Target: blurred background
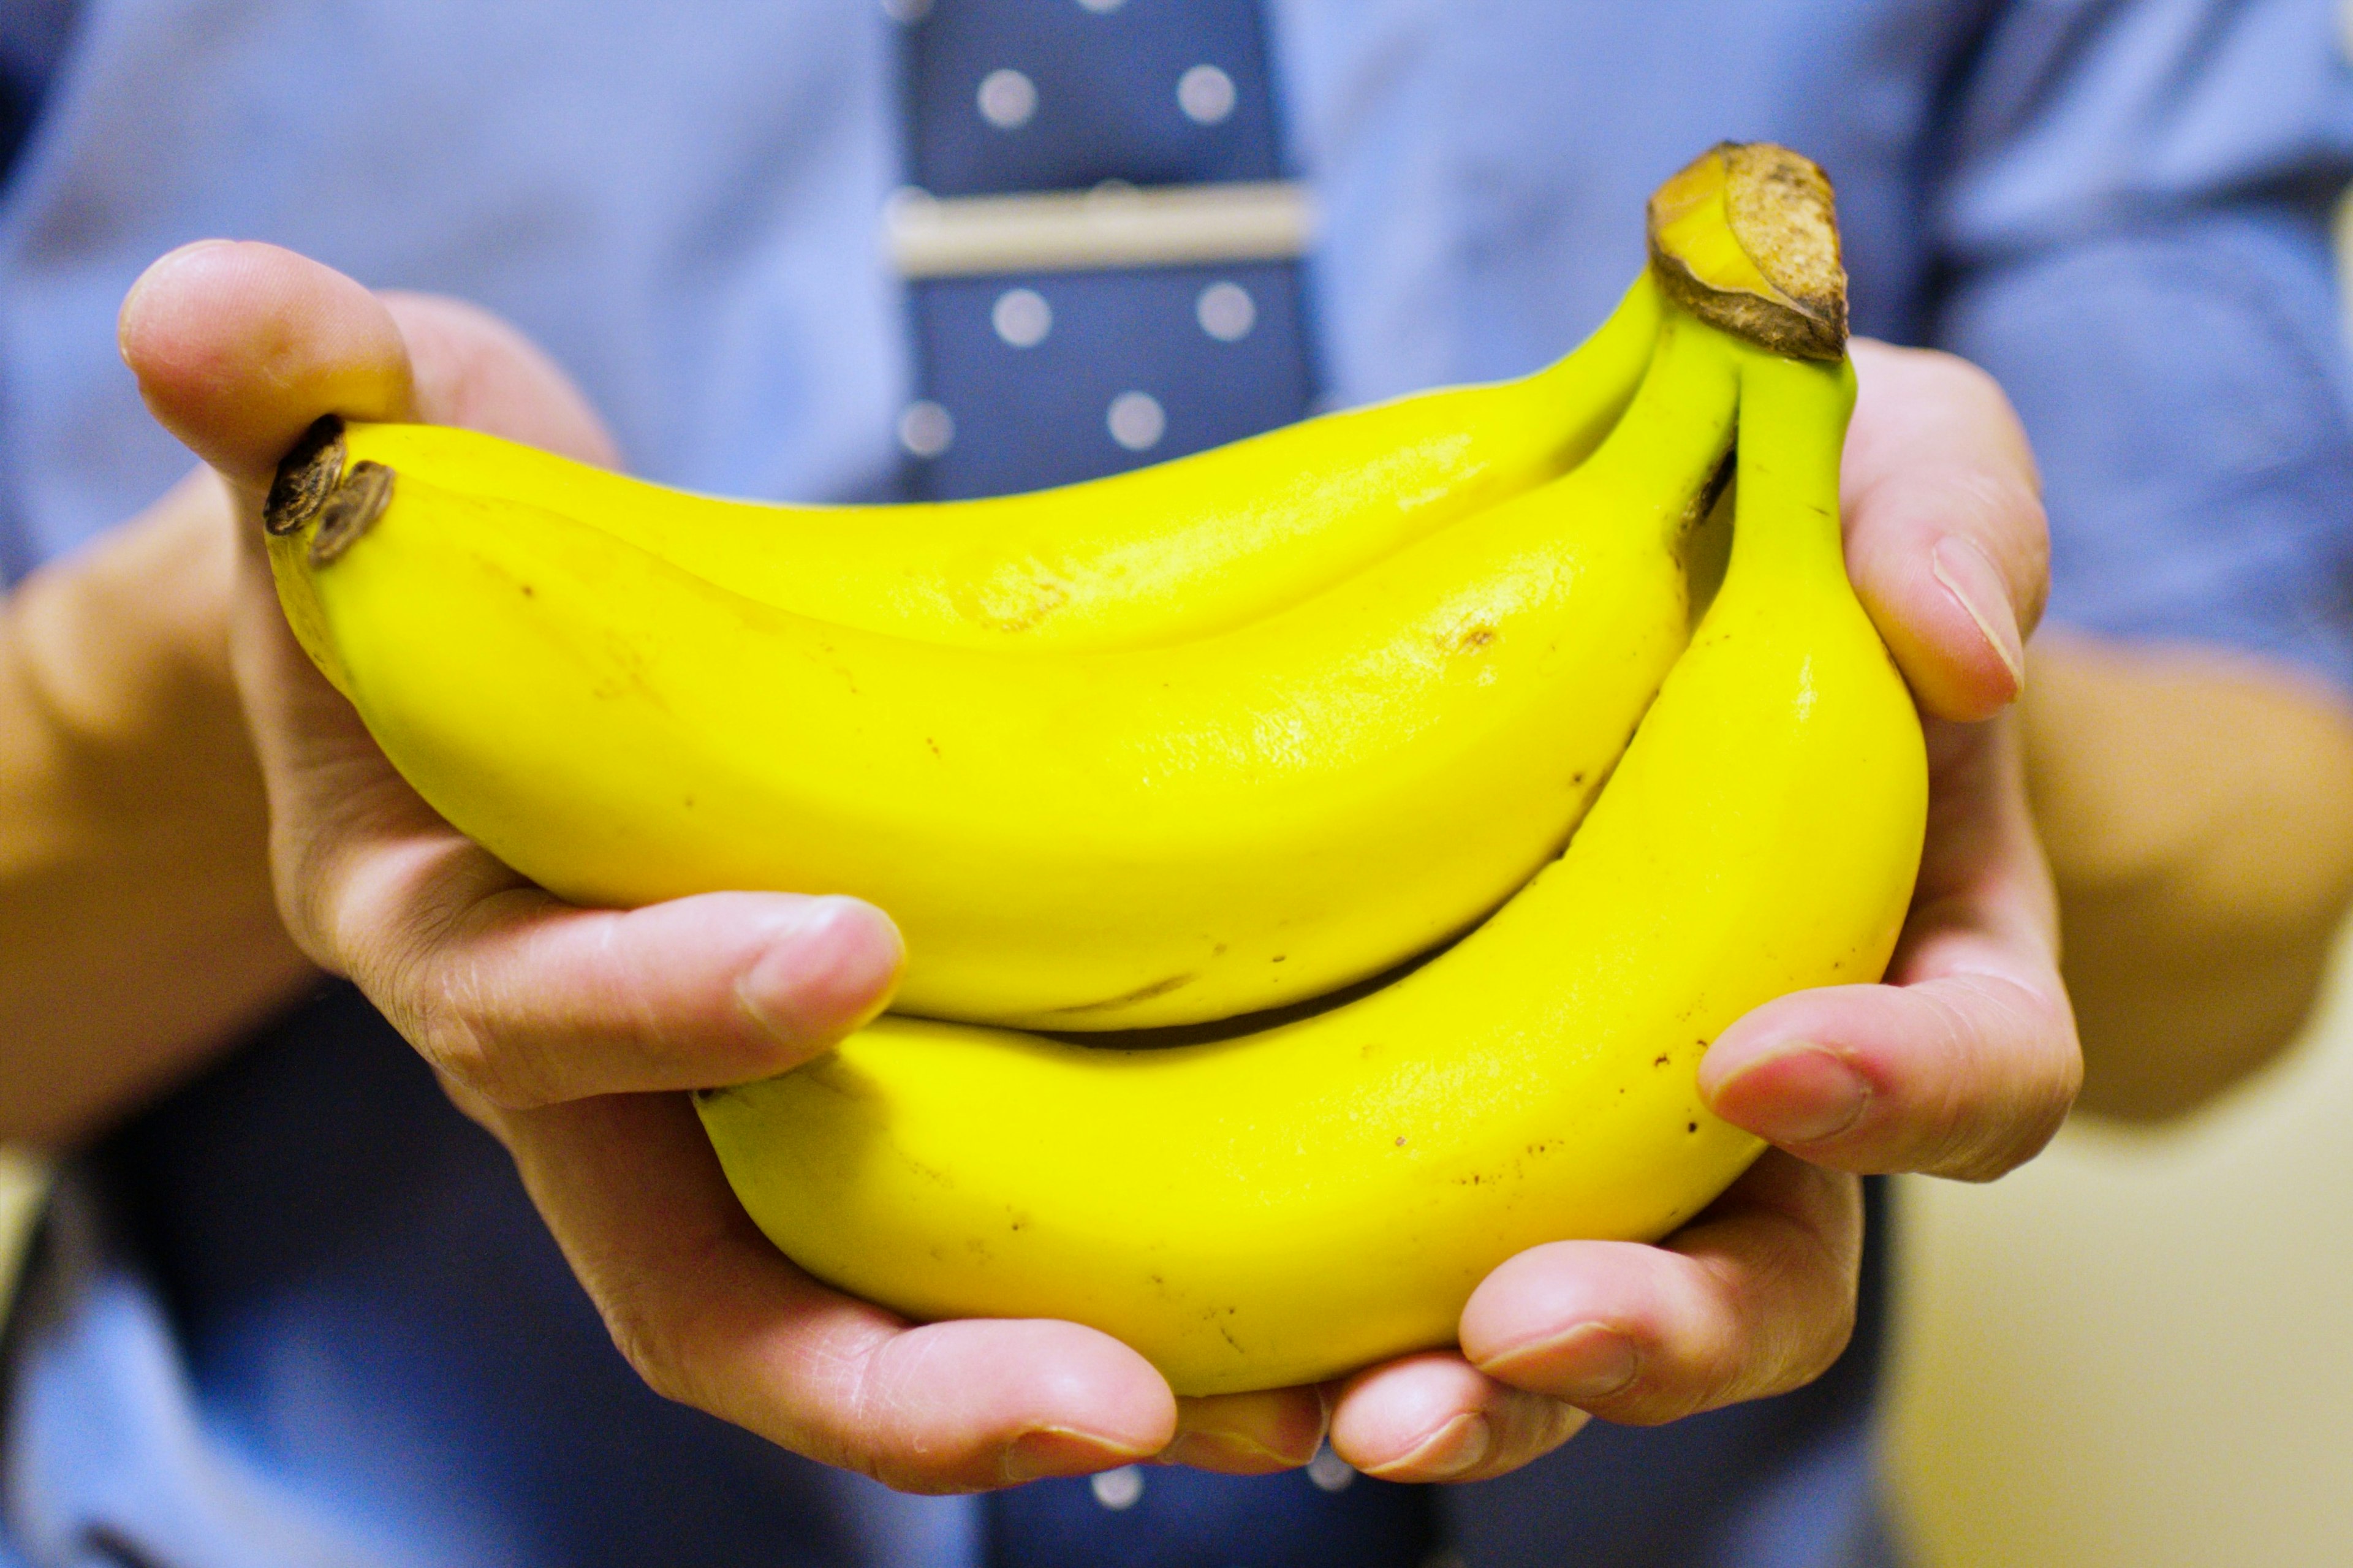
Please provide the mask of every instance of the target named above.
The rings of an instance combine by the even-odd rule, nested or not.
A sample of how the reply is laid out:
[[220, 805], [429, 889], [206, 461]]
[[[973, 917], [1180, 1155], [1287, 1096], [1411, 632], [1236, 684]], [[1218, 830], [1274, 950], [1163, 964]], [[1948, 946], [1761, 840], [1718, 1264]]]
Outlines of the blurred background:
[[2336, 1568], [2353, 1560], [2353, 940], [2340, 943], [2331, 989], [2298, 1046], [2265, 1073], [2194, 1118], [2158, 1131], [2127, 1131], [2078, 1116], [2042, 1158], [1989, 1187], [1910, 1179], [1902, 1182], [1895, 1359], [1887, 1408], [1887, 1468], [1920, 1568]]

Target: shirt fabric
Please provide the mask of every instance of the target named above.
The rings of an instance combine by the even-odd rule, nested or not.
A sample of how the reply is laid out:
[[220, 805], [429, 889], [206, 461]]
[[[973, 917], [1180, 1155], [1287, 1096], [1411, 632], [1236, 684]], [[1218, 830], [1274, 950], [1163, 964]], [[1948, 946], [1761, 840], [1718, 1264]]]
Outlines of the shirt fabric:
[[[1308, 275], [1316, 361], [1337, 403], [1529, 370], [1597, 325], [1641, 262], [1641, 202], [1657, 182], [1717, 138], [1782, 141], [1821, 161], [1838, 184], [1858, 330], [1957, 348], [2004, 381], [2038, 445], [2054, 529], [2053, 618], [2118, 635], [2221, 640], [2353, 685], [2345, 594], [2353, 440], [2325, 226], [2353, 153], [2353, 107], [2326, 0], [1788, 0], [1567, 6], [1553, 0], [1279, 0], [1270, 14], [1288, 155], [1326, 215]], [[879, 212], [902, 175], [889, 23], [876, 8], [814, 0], [472, 4], [463, 0], [88, 0], [62, 36], [52, 6], [0, 9], [0, 68], [38, 105], [0, 202], [0, 568], [15, 575], [137, 512], [188, 462], [145, 415], [113, 349], [113, 315], [139, 268], [169, 247], [213, 233], [277, 240], [381, 286], [463, 294], [515, 320], [581, 381], [638, 472], [709, 490], [812, 500], [892, 494], [902, 468], [892, 432], [912, 385], [904, 296], [880, 259]], [[38, 1563], [854, 1563], [968, 1568], [976, 1546], [968, 1500], [898, 1498], [653, 1398], [620, 1364], [493, 1143], [441, 1103], [428, 1073], [350, 990], [332, 986], [205, 1078], [135, 1119], [69, 1172], [9, 1339], [0, 1501], [12, 1550]], [[1828, 1565], [1869, 1558], [1868, 1327], [1857, 1350], [1818, 1388], [1647, 1434], [1598, 1426], [1518, 1476], [1444, 1494], [1456, 1547], [1470, 1564]], [[54, 70], [19, 72], [20, 42], [61, 39]]]

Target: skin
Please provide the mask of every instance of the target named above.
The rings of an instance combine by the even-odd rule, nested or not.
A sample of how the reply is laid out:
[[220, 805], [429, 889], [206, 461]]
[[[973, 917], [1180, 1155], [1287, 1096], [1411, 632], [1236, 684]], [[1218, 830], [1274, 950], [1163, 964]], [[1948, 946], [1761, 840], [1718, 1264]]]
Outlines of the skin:
[[[1394, 1480], [1500, 1476], [1563, 1443], [1591, 1415], [1650, 1423], [1800, 1385], [1834, 1360], [1851, 1331], [1862, 1223], [1856, 1172], [1915, 1171], [1985, 1180], [2032, 1155], [2067, 1113], [2082, 1068], [2056, 956], [2056, 898], [2031, 823], [2016, 699], [2044, 583], [2044, 538], [2030, 452], [1993, 383], [1949, 357], [1857, 343], [1863, 397], [1847, 453], [1850, 570], [1923, 705], [1933, 762], [1930, 840], [1917, 903], [1887, 984], [1803, 993], [1758, 1010], [1715, 1042], [1701, 1079], [1717, 1110], [1779, 1145], [1698, 1220], [1661, 1247], [1562, 1242], [1522, 1254], [1483, 1282], [1461, 1319], [1461, 1351], [1410, 1356], [1322, 1388], [1184, 1401], [1124, 1345], [1068, 1322], [966, 1321], [915, 1326], [817, 1284], [771, 1249], [740, 1212], [680, 1089], [783, 1070], [819, 1051], [884, 1005], [902, 955], [888, 919], [854, 900], [736, 893], [619, 913], [564, 907], [468, 843], [409, 792], [285, 631], [259, 548], [259, 507], [277, 459], [320, 413], [470, 424], [600, 462], [614, 455], [592, 412], [548, 363], [498, 321], [448, 300], [385, 297], [273, 247], [213, 243], [158, 261], [123, 306], [121, 347], [152, 408], [213, 470], [102, 547], [26, 584], [9, 605], [0, 718], [0, 820], [52, 813], [55, 833], [9, 828], [4, 995], [42, 983], [55, 1001], [11, 1013], [0, 1112], [16, 1134], [58, 1142], [105, 1122], [193, 1068], [308, 973], [255, 915], [273, 886], [285, 929], [311, 964], [353, 977], [440, 1072], [454, 1101], [501, 1139], [623, 1352], [653, 1386], [810, 1456], [915, 1490], [968, 1489], [1155, 1458], [1242, 1473], [1302, 1464], [1325, 1432], [1344, 1459]], [[173, 605], [110, 669], [85, 673], [69, 608], [101, 562]], [[57, 756], [101, 757], [125, 799], [212, 801], [230, 825], [192, 840], [105, 814]], [[165, 867], [191, 906], [177, 924], [145, 921], [128, 866]], [[2074, 755], [2067, 711], [2027, 717], [2096, 797], [2101, 759]], [[177, 1027], [144, 1018], [130, 991], [178, 984]], [[17, 885], [51, 888], [46, 921], [14, 917]], [[44, 695], [71, 680], [113, 683], [76, 706]], [[250, 939], [194, 956], [214, 920]], [[2151, 874], [2158, 884], [2203, 867], [2211, 844]]]
[[26, 579], [0, 607], [0, 1139], [42, 1147], [66, 1143], [113, 1112], [165, 1090], [276, 1009], [312, 972], [276, 916], [263, 854], [268, 812], [228, 668], [224, 625], [237, 559], [224, 491], [211, 475], [196, 475], [74, 559]]
[[2064, 898], [2066, 948], [2063, 967], [2086, 1047], [2087, 1074], [2079, 1109], [2144, 1123], [2187, 1114], [2265, 1062], [2295, 1036], [2327, 969], [2353, 885], [2353, 717], [2342, 698], [2316, 680], [2267, 662], [2189, 647], [2135, 647], [2073, 634], [2037, 639], [2021, 716], [2029, 795]]

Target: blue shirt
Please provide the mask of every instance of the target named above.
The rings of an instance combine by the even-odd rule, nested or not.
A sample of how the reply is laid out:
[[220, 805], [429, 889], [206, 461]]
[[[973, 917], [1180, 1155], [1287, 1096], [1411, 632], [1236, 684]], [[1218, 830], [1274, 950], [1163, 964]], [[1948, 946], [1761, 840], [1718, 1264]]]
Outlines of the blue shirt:
[[[1641, 263], [1641, 201], [1660, 179], [1716, 138], [1776, 139], [1815, 155], [1837, 181], [1860, 330], [1957, 348], [2004, 380], [2036, 440], [2052, 507], [2055, 617], [2115, 634], [2221, 639], [2353, 684], [2345, 593], [2353, 451], [2325, 216], [2353, 155], [2353, 108], [2327, 0], [1662, 1], [1638, 7], [1522, 0], [1282, 0], [1272, 14], [1293, 160], [1327, 214], [1310, 276], [1325, 381], [1342, 402], [1530, 369], [1588, 331]], [[40, 105], [0, 202], [0, 563], [16, 574], [133, 514], [188, 462], [145, 416], [112, 347], [114, 310], [141, 267], [172, 245], [213, 233], [278, 240], [379, 285], [459, 293], [514, 319], [582, 381], [640, 472], [711, 490], [815, 500], [887, 493], [910, 377], [900, 289], [880, 260], [878, 214], [899, 176], [889, 23], [870, 5], [712, 0], [682, 14], [648, 0], [355, 0], [332, 8], [267, 0], [90, 0], [38, 86]], [[2, 1493], [10, 1541], [31, 1562], [969, 1564], [971, 1505], [893, 1497], [652, 1398], [623, 1369], [491, 1144], [442, 1105], [428, 1076], [351, 994], [334, 989], [94, 1150], [69, 1179], [13, 1339]], [[1635, 1434], [1594, 1430], [1517, 1478], [1448, 1492], [1446, 1509], [1471, 1563], [1823, 1564], [1860, 1560], [1866, 1521], [1865, 1355], [1829, 1392], [1709, 1416], [1662, 1467]], [[52, 5], [0, 11], [0, 71], [37, 57]]]

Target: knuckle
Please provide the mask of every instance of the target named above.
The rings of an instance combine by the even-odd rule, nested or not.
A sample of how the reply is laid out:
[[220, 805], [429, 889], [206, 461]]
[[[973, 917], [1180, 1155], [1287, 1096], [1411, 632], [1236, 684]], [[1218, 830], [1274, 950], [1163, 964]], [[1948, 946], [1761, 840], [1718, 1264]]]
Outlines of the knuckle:
[[1951, 1043], [1952, 1071], [1936, 1100], [1933, 1135], [1914, 1168], [1951, 1179], [1986, 1183], [2005, 1174], [2041, 1152], [2065, 1121], [2082, 1084], [2082, 1061], [2063, 1005], [2010, 982], [1987, 980], [1970, 987], [1980, 1010], [1974, 1022], [1951, 1003], [1938, 1003]]
[[1807, 1343], [1784, 1364], [1775, 1369], [1776, 1374], [1751, 1394], [1744, 1394], [1741, 1397], [1758, 1397], [1787, 1392], [1812, 1384], [1839, 1362], [1852, 1342], [1856, 1323], [1856, 1314], [1851, 1300], [1844, 1310], [1824, 1319], [1818, 1332], [1810, 1336]]
[[271, 850], [274, 898], [280, 921], [307, 958], [326, 972], [342, 974], [350, 973], [341, 939], [344, 922], [340, 917], [332, 851], [317, 837], [297, 838], [280, 822], [273, 822]]
[[435, 1079], [447, 1100], [463, 1115], [497, 1139], [512, 1153], [513, 1147], [503, 1107], [499, 1106], [448, 1073], [436, 1067]]
[[501, 960], [473, 950], [465, 940], [464, 927], [482, 906], [454, 897], [407, 910], [399, 920], [364, 922], [368, 934], [353, 969], [364, 991], [417, 1051], [442, 1071], [501, 1110], [529, 1110], [570, 1098], [554, 1056], [534, 1030], [509, 1015], [494, 967]]
[[2006, 1125], [1989, 1131], [1980, 1146], [1947, 1163], [1935, 1173], [1965, 1182], [1981, 1184], [1999, 1179], [2041, 1154], [2063, 1125], [2073, 1100], [2072, 1093], [2063, 1100], [2024, 1112]]
[[1640, 1426], [1664, 1426], [1731, 1402], [1731, 1395], [1718, 1392], [1712, 1378], [1701, 1376], [1661, 1376], [1647, 1371], [1631, 1384], [1612, 1396], [1587, 1402], [1584, 1408], [1613, 1424]]
[[1717, 1289], [1725, 1331], [1710, 1344], [1711, 1353], [1694, 1370], [1694, 1412], [1782, 1393], [1810, 1384], [1834, 1364], [1851, 1342], [1857, 1320], [1860, 1247], [1846, 1243], [1843, 1228], [1820, 1226], [1797, 1208], [1775, 1207], [1752, 1253], [1737, 1265], [1716, 1259], [1709, 1268]]
[[565, 1098], [551, 1080], [543, 1059], [513, 1033], [499, 1029], [477, 985], [466, 970], [443, 970], [430, 974], [392, 975], [383, 1005], [403, 1035], [433, 1066], [500, 1110], [517, 1111], [539, 1109]]
[[1581, 1408], [1615, 1425], [1643, 1426], [1665, 1425], [1706, 1406], [1695, 1402], [1687, 1391], [1662, 1387], [1651, 1374], [1647, 1372], [1627, 1387], [1610, 1395], [1584, 1401]]
[[1575, 1436], [1589, 1418], [1586, 1411], [1556, 1395], [1513, 1388], [1501, 1398], [1490, 1401], [1485, 1411], [1498, 1436], [1490, 1455], [1470, 1472], [1453, 1479], [1483, 1479], [1512, 1472], [1556, 1449]]
[[1555, 1450], [1574, 1437], [1589, 1418], [1586, 1412], [1563, 1400], [1546, 1398], [1541, 1401], [1540, 1416], [1521, 1462], [1531, 1461]]
[[546, 1101], [516, 1082], [504, 1054], [495, 1049], [467, 1018], [454, 1009], [429, 1005], [413, 1015], [403, 1029], [415, 1046], [437, 1068], [500, 1110], [535, 1110]]
[[621, 1300], [601, 1300], [597, 1303], [610, 1339], [628, 1365], [649, 1389], [671, 1403], [694, 1405], [699, 1404], [690, 1380], [683, 1374], [681, 1360], [672, 1352], [671, 1337], [658, 1326], [652, 1315]]
[[883, 1352], [891, 1340], [878, 1336], [839, 1348], [828, 1380], [810, 1390], [814, 1408], [834, 1410], [836, 1418], [824, 1424], [831, 1429], [831, 1440], [825, 1444], [826, 1462], [860, 1474], [897, 1492], [912, 1495], [937, 1495], [972, 1490], [986, 1483], [966, 1474], [972, 1458], [956, 1445], [936, 1447], [908, 1428], [907, 1412], [925, 1400], [902, 1383], [912, 1375], [920, 1388], [920, 1372], [893, 1364], [895, 1358]]

